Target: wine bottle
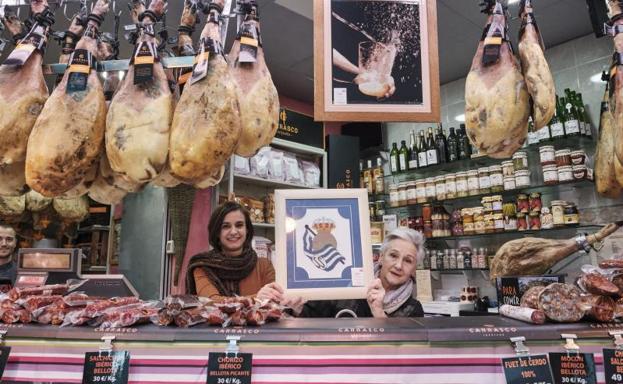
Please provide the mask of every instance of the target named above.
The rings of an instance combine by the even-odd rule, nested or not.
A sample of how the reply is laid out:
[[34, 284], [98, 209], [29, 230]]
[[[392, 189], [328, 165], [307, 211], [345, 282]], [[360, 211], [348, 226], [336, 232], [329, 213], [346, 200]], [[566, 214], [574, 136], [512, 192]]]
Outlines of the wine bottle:
[[420, 130], [418, 137], [417, 148], [418, 152], [418, 164], [419, 168], [422, 168], [428, 166], [427, 157], [427, 152], [426, 145], [424, 137], [424, 132]]
[[466, 133], [465, 124], [460, 124], [459, 137], [459, 159], [462, 160], [471, 158], [472, 151], [471, 144], [468, 137]]
[[560, 106], [562, 98], [556, 97], [556, 106], [555, 113], [550, 123], [550, 127], [551, 139], [555, 139], [564, 137], [565, 132], [564, 131], [564, 121], [563, 114], [562, 110]]
[[390, 164], [391, 174], [395, 174], [399, 173], [399, 153], [396, 142], [392, 143], [392, 148], [390, 152]]
[[582, 122], [584, 126], [584, 135], [588, 137], [592, 137], [592, 127], [590, 121], [590, 117], [582, 99], [582, 93], [577, 93], [577, 104], [579, 108], [580, 114], [582, 117]]
[[448, 161], [451, 162], [457, 161], [459, 158], [458, 143], [458, 139], [456, 134], [455, 133], [455, 128], [451, 126], [447, 142], [448, 146]]
[[408, 170], [408, 167], [409, 151], [407, 147], [406, 146], [406, 141], [402, 139], [401, 144], [401, 145], [398, 156], [399, 156], [399, 172], [404, 172]]
[[447, 162], [447, 143], [440, 124], [439, 125], [436, 130], [435, 142], [438, 154], [438, 164], [442, 164]]
[[410, 136], [410, 145], [409, 149], [410, 151], [409, 155], [408, 168], [409, 170], [413, 170], [418, 168], [418, 151], [416, 143], [415, 135], [415, 131], [411, 129]]
[[428, 130], [426, 146], [427, 154], [427, 163], [429, 166], [439, 164], [439, 153], [433, 135], [433, 128], [429, 126]]
[[563, 103], [565, 120], [564, 124], [566, 136], [580, 136], [580, 127], [577, 109], [576, 109], [571, 91], [568, 88], [564, 90], [565, 94], [565, 103]]

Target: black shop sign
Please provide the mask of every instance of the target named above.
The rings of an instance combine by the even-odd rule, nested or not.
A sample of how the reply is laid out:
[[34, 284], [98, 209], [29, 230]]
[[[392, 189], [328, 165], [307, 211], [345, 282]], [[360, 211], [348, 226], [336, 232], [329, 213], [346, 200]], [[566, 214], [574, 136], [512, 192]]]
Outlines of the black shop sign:
[[2, 346], [4, 347], [0, 347], [0, 379], [2, 378], [9, 356], [11, 348], [12, 347]]
[[550, 362], [554, 378], [555, 384], [597, 384], [594, 356], [592, 353], [575, 353], [549, 353]]
[[277, 138], [324, 149], [324, 124], [321, 122], [315, 122], [313, 117], [309, 116], [283, 108], [280, 108], [278, 129], [275, 137]]
[[603, 360], [605, 380], [605, 384], [623, 384], [623, 350], [617, 349], [603, 349]]
[[553, 381], [550, 366], [547, 355], [532, 355], [530, 356], [526, 356], [507, 358], [502, 359], [502, 364], [507, 384], [553, 384]]
[[105, 351], [100, 352], [89, 352], [85, 353], [85, 359], [82, 383], [85, 384], [111, 383], [118, 384], [128, 384], [129, 364], [130, 355], [128, 351], [117, 351], [113, 352]]
[[252, 353], [236, 353], [238, 354], [210, 352], [209, 355], [208, 365], [207, 384], [251, 384], [252, 364]]

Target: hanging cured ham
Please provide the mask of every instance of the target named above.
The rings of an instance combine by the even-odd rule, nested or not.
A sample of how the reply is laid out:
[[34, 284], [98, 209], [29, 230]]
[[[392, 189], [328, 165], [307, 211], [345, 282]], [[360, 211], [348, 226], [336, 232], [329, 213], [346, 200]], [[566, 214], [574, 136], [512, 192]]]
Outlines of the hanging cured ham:
[[[173, 113], [173, 99], [164, 69], [158, 58], [157, 45], [153, 24], [163, 16], [166, 6], [166, 0], [152, 0], [149, 9], [140, 14], [141, 30], [135, 49], [129, 70], [120, 87], [113, 98], [108, 112], [106, 134], [106, 151], [112, 169], [116, 172], [123, 174], [128, 180], [136, 182], [147, 182], [155, 178], [163, 169], [167, 160], [170, 126]], [[134, 7], [144, 7], [142, 0], [133, 0]]]
[[[178, 43], [174, 50], [178, 56], [195, 56], [195, 51], [193, 47], [192, 34], [194, 31], [197, 20], [197, 6], [189, 0], [185, 0], [184, 7], [178, 29]], [[171, 173], [168, 161], [164, 169], [151, 183], [157, 186], [169, 188], [173, 188], [182, 182], [174, 177]], [[181, 68], [178, 78], [178, 90], [174, 95], [176, 97], [174, 102], [176, 106], [185, 84], [189, 80], [193, 70], [189, 68]]]
[[105, 126], [106, 106], [102, 85], [96, 72], [93, 68], [97, 54], [97, 32], [109, 7], [109, 0], [98, 0], [88, 18], [88, 25], [73, 54], [68, 68], [61, 82], [55, 89], [38, 118], [28, 141], [26, 164], [26, 181], [30, 187], [45, 196], [52, 197], [61, 195], [80, 184], [97, 162], [102, 149]]
[[623, 164], [623, 19], [622, 15], [623, 13], [622, 6], [619, 1], [613, 0], [608, 0], [609, 12], [611, 19], [609, 31], [613, 36], [615, 53], [613, 57], [613, 62], [610, 71], [610, 98], [609, 105], [614, 121], [614, 148], [617, 159], [615, 163], [619, 168], [621, 176], [619, 183], [623, 184], [623, 167], [620, 166]]
[[618, 162], [614, 150], [614, 122], [608, 106], [608, 85], [606, 89], [601, 107], [601, 112], [598, 141], [595, 156], [595, 177], [596, 189], [600, 195], [611, 198], [617, 198], [620, 194], [622, 189], [617, 179], [615, 171], [615, 162]]
[[[0, 67], [0, 165], [12, 164], [24, 161], [26, 156], [27, 140], [49, 94], [42, 72], [43, 56], [47, 43], [50, 27], [54, 21], [53, 15], [49, 9], [47, 0], [32, 0], [31, 5], [31, 12], [33, 16], [34, 24], [25, 37], [19, 41], [15, 49]], [[8, 28], [11, 33], [18, 33], [21, 27], [18, 19], [7, 19]]]
[[245, 19], [240, 28], [240, 34], [234, 43], [228, 56], [234, 78], [238, 84], [241, 122], [242, 130], [236, 152], [239, 156], [250, 157], [255, 155], [259, 149], [270, 144], [278, 128], [279, 114], [280, 107], [278, 94], [269, 71], [266, 65], [261, 39], [258, 8], [255, 0], [244, 3]]
[[500, 2], [496, 1], [493, 8], [493, 13], [489, 18], [490, 24], [483, 40], [480, 42], [469, 73], [466, 80], [465, 93], [465, 122], [469, 138], [481, 153], [494, 158], [508, 158], [523, 145], [527, 137], [530, 108], [528, 91], [518, 63], [507, 40], [507, 27], [505, 14]]
[[113, 204], [117, 204], [130, 192], [138, 192], [141, 188], [143, 184], [127, 182], [122, 176], [112, 170], [105, 154], [100, 159], [97, 176], [89, 189], [88, 194], [90, 198], [102, 204], [112, 205]]
[[223, 55], [219, 29], [219, 16], [222, 11], [223, 1], [219, 0], [210, 4], [209, 18], [201, 36], [201, 44], [191, 78], [185, 87], [175, 111], [171, 132], [170, 149], [170, 168], [174, 176], [188, 184], [195, 184], [203, 181], [219, 170], [232, 155], [240, 137], [241, 127], [237, 85], [233, 78], [229, 67]]
[[519, 35], [519, 42], [518, 47], [522, 70], [527, 87], [527, 89], [532, 101], [534, 130], [537, 130], [547, 125], [553, 116], [555, 111], [555, 87], [553, 78], [548, 64], [545, 58], [543, 41], [533, 14], [532, 0], [522, 0], [520, 8], [520, 15], [522, 23]]

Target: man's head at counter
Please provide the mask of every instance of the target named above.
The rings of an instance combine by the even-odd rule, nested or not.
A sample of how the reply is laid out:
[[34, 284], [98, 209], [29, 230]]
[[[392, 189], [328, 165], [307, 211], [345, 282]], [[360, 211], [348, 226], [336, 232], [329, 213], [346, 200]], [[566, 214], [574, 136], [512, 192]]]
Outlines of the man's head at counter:
[[4, 223], [0, 223], [0, 265], [5, 264], [11, 261], [12, 256], [15, 250], [17, 242], [16, 233], [13, 227]]

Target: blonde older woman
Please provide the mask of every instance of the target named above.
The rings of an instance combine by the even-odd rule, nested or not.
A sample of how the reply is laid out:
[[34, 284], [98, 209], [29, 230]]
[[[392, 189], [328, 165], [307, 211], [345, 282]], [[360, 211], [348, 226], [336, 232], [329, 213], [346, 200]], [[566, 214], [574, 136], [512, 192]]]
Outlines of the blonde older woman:
[[367, 299], [353, 300], [313, 301], [307, 302], [299, 313], [298, 317], [334, 317], [339, 311], [348, 310], [353, 312], [359, 317], [373, 317], [377, 318], [394, 317], [423, 317], [423, 310], [420, 302], [413, 298], [414, 285], [413, 276], [415, 272], [417, 260], [423, 256], [424, 239], [419, 232], [404, 228], [398, 228], [390, 233], [386, 238], [381, 250], [381, 256], [378, 263], [375, 267], [375, 279], [368, 286]]

